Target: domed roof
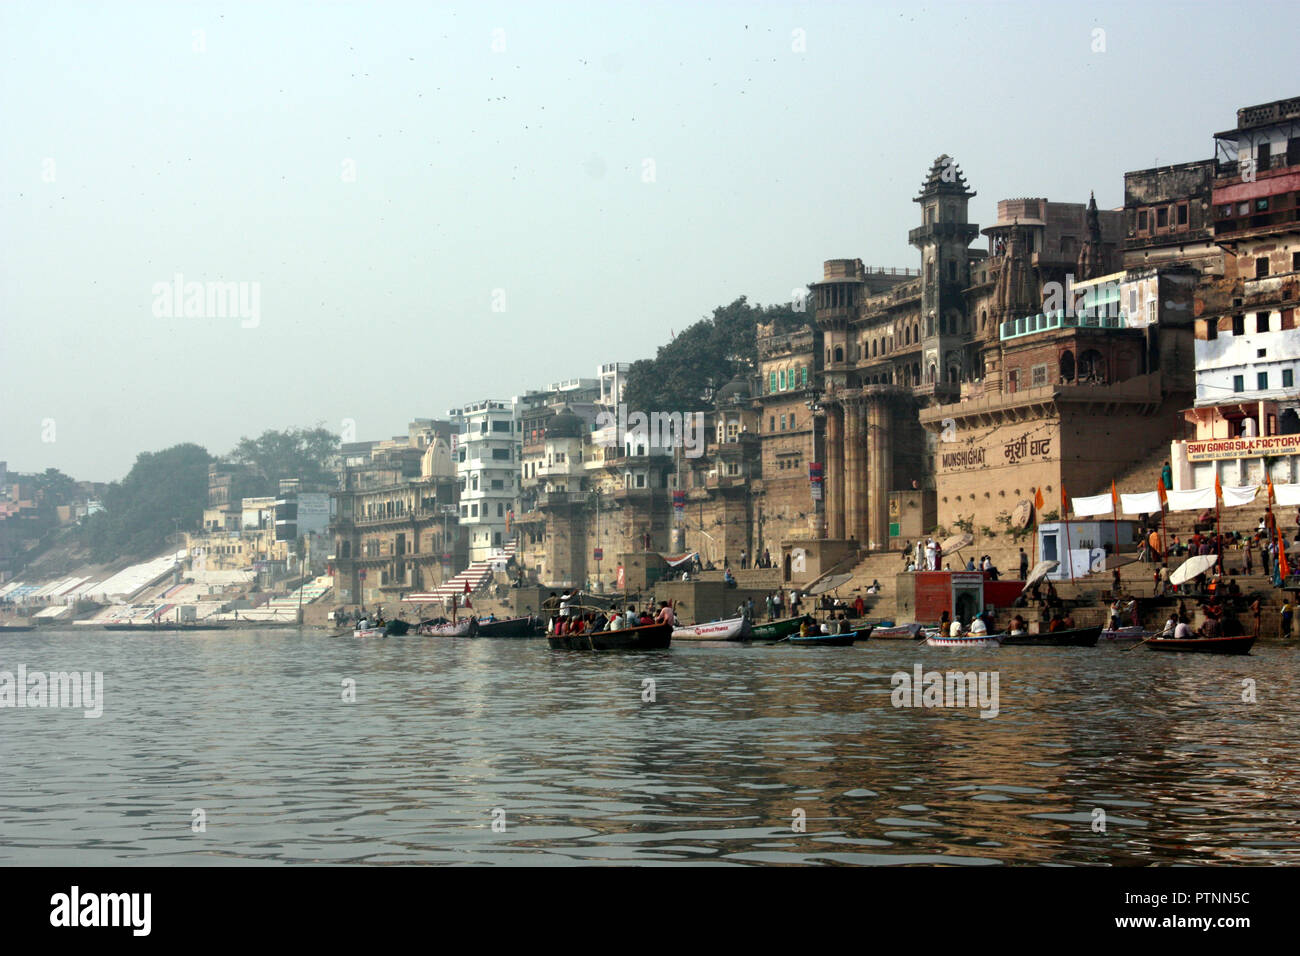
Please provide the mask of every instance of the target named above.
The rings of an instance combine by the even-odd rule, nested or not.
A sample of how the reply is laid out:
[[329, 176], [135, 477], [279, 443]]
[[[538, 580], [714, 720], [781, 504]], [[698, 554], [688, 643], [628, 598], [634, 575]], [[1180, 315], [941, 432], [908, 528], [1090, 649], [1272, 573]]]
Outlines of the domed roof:
[[586, 430], [586, 423], [566, 405], [561, 408], [546, 424], [545, 435], [546, 439], [571, 438], [581, 438]]
[[718, 391], [716, 395], [716, 401], [720, 404], [731, 403], [746, 400], [752, 397], [752, 392], [749, 382], [742, 376], [738, 376]]

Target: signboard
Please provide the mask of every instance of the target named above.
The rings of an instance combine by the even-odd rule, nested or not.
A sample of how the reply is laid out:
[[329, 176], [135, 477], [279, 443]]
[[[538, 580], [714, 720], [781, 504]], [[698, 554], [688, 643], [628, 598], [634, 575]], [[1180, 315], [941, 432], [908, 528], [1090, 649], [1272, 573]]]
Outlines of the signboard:
[[679, 512], [685, 509], [685, 492], [680, 490], [674, 490], [672, 493], [674, 508]]
[[813, 500], [821, 500], [823, 496], [823, 478], [824, 476], [822, 463], [814, 462], [809, 464], [809, 469], [811, 496]]
[[1300, 434], [1289, 434], [1248, 438], [1220, 439], [1186, 442], [1185, 447], [1188, 462], [1197, 462], [1241, 458], [1257, 458], [1267, 456], [1291, 456], [1300, 454]]
[[939, 443], [939, 467], [944, 470], [976, 470], [1002, 465], [1015, 465], [1024, 462], [1045, 462], [1050, 460], [1055, 440], [1053, 436], [1031, 437], [1029, 432], [1023, 432], [1011, 438], [998, 441], [990, 441], [980, 445], [970, 444], [957, 449], [952, 448], [953, 443]]
[[599, 561], [603, 560], [603, 548], [598, 547], [594, 549], [593, 554], [594, 560]]

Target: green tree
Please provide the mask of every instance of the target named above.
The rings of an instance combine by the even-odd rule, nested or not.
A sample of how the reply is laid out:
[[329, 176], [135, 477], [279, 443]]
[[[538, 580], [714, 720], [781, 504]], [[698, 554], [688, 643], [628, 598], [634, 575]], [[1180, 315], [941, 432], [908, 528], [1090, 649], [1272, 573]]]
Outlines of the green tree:
[[779, 330], [788, 330], [812, 320], [810, 314], [796, 310], [792, 303], [775, 306], [750, 305], [744, 295], [727, 305], [715, 308], [712, 315], [695, 323], [658, 350], [655, 358], [633, 362], [629, 370], [625, 401], [630, 408], [645, 411], [697, 411], [708, 407], [711, 394], [739, 374], [757, 367], [756, 325], [776, 322]]
[[237, 477], [232, 492], [233, 501], [248, 496], [271, 495], [278, 491], [278, 481], [283, 478], [301, 478], [304, 487], [317, 486], [334, 487], [336, 480], [331, 468], [340, 448], [340, 437], [319, 424], [311, 429], [268, 430], [256, 439], [244, 437], [226, 457], [226, 461], [247, 467], [246, 475]]
[[110, 484], [103, 498], [104, 510], [87, 518], [84, 533], [94, 561], [111, 561], [123, 557], [143, 558], [155, 555], [166, 547], [168, 536], [180, 531], [198, 530], [207, 499], [208, 467], [212, 458], [205, 448], [191, 443], [185, 443], [157, 452], [140, 454], [124, 480]]

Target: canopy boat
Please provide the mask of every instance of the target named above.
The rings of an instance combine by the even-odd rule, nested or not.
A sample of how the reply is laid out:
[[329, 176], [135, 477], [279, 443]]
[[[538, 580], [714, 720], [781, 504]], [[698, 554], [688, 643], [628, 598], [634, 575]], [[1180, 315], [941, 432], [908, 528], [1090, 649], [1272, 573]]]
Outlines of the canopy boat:
[[752, 625], [748, 617], [737, 617], [693, 625], [679, 626], [673, 629], [671, 635], [673, 639], [682, 640], [734, 641], [745, 640], [751, 633]]
[[543, 632], [543, 627], [535, 617], [526, 616], [516, 618], [487, 622], [478, 620], [476, 637], [527, 637], [540, 636]]
[[922, 624], [915, 622], [905, 624], [886, 626], [877, 626], [870, 632], [872, 639], [897, 640], [911, 640], [916, 638], [921, 634]]
[[939, 647], [970, 647], [974, 648], [991, 647], [997, 647], [1006, 639], [1007, 634], [966, 635], [957, 637], [944, 636], [937, 634], [930, 634], [926, 636], [925, 641], [928, 646]]
[[795, 634], [788, 637], [788, 643], [799, 646], [811, 646], [834, 647], [851, 646], [856, 638], [856, 632], [850, 631], [842, 634], [829, 634], [813, 633], [806, 636]]
[[1035, 634], [1028, 633], [1012, 635], [1007, 634], [1001, 643], [1012, 646], [1068, 646], [1091, 647], [1096, 645], [1101, 631], [1101, 625], [1089, 627], [1066, 629]]
[[1243, 655], [1249, 653], [1256, 639], [1254, 635], [1237, 636], [1178, 638], [1167, 638], [1155, 637], [1146, 642], [1145, 646], [1151, 650]]
[[1148, 631], [1139, 625], [1131, 625], [1115, 629], [1103, 628], [1098, 638], [1102, 641], [1114, 642], [1141, 641], [1159, 632]]
[[465, 618], [457, 621], [447, 621], [443, 619], [435, 619], [422, 622], [417, 626], [417, 634], [424, 636], [453, 637], [472, 636], [476, 628], [476, 621], [472, 618]]
[[598, 650], [643, 649], [664, 649], [669, 647], [673, 634], [672, 624], [658, 623], [623, 629], [560, 635], [546, 635], [550, 649]]
[[792, 634], [796, 634], [803, 620], [803, 615], [794, 617], [772, 621], [767, 623], [752, 625], [748, 639], [756, 641], [773, 640], [778, 640]]

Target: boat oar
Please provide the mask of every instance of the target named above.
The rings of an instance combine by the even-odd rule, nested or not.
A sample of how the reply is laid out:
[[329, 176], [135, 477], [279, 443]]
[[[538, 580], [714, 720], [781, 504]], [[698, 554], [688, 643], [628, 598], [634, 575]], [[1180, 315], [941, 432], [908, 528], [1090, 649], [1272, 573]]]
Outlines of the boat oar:
[[1122, 650], [1125, 652], [1130, 651], [1138, 647], [1155, 639], [1161, 635], [1158, 634], [1154, 634], [1151, 636]]

